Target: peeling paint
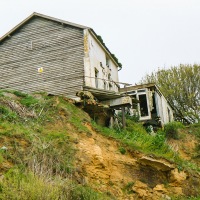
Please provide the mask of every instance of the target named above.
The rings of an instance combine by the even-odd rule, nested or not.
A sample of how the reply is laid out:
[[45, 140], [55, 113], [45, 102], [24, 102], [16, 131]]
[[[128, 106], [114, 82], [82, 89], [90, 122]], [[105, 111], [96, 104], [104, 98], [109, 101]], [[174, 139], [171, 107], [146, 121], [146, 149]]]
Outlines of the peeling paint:
[[[113, 82], [118, 82], [118, 67], [111, 61], [113, 60], [109, 60], [109, 65], [106, 63], [108, 63], [108, 59], [106, 53], [99, 44], [93, 36], [94, 35], [90, 34], [88, 30], [85, 30], [84, 35], [84, 48], [85, 56], [84, 60], [85, 68], [85, 84], [86, 86], [95, 87], [98, 85], [98, 89], [112, 90], [113, 91], [118, 92], [118, 88], [116, 84]], [[95, 70], [99, 72], [95, 75]]]
[[84, 31], [84, 52], [86, 57], [87, 57], [89, 53], [89, 49], [88, 38], [88, 31]]

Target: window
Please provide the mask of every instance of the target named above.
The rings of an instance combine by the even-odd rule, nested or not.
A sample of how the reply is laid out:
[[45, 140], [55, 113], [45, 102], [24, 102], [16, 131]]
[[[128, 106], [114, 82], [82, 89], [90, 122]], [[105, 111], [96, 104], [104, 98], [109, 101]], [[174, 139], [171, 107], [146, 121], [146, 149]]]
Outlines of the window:
[[141, 117], [148, 116], [148, 110], [147, 99], [146, 94], [140, 94], [142, 95], [138, 95], [138, 96], [140, 103], [140, 109]]
[[113, 83], [109, 82], [109, 90], [112, 90], [112, 84]]
[[138, 102], [136, 94], [135, 95], [131, 95], [132, 101], [132, 109], [137, 109], [138, 107]]
[[107, 85], [105, 80], [104, 82], [104, 90], [108, 89], [107, 88]]
[[111, 79], [111, 74], [109, 72], [108, 76], [108, 80], [110, 83]]
[[99, 73], [97, 69], [95, 69], [95, 85], [97, 89], [98, 87], [98, 79]]
[[108, 57], [106, 55], [106, 66], [110, 68], [109, 63], [110, 65], [110, 61]]
[[108, 74], [108, 80], [109, 86], [109, 90], [112, 90], [112, 83], [111, 80], [112, 82], [111, 78], [111, 74]]
[[103, 67], [102, 62], [100, 62], [100, 67]]
[[[132, 92], [127, 92], [127, 94], [132, 95], [133, 95], [137, 92], [133, 91], [130, 91]], [[135, 96], [136, 96], [136, 95], [135, 94]]]
[[146, 90], [143, 89], [141, 90], [136, 91], [139, 93], [146, 92]]

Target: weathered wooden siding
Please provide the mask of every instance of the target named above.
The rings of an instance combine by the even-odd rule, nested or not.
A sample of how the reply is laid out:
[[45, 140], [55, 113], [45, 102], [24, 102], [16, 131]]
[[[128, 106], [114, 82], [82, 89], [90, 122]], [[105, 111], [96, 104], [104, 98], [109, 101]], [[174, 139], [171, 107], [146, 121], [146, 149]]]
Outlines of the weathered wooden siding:
[[[6, 39], [0, 43], [0, 88], [11, 89], [27, 92], [45, 91], [52, 94], [60, 95], [62, 94], [70, 97], [75, 96], [75, 93], [81, 89], [83, 85], [84, 69], [83, 56], [84, 58], [84, 48], [83, 29], [77, 28], [39, 17], [34, 17], [25, 24], [10, 37], [11, 38]], [[43, 73], [38, 73], [38, 68], [43, 67]]]

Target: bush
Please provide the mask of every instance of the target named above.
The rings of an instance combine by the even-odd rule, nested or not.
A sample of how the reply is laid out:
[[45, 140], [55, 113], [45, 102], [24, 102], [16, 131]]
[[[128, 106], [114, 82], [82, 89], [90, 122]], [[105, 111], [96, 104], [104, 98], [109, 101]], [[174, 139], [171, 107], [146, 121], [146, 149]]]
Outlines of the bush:
[[178, 139], [178, 129], [182, 128], [184, 127], [182, 123], [180, 122], [171, 122], [167, 124], [166, 124], [164, 128], [165, 134], [166, 132], [166, 137], [169, 138]]
[[[126, 120], [130, 120], [134, 122], [138, 122], [139, 120], [139, 115], [136, 114], [132, 115], [128, 114], [130, 113], [125, 113], [125, 116]], [[117, 115], [118, 118], [121, 122], [122, 120], [122, 112], [119, 112]]]
[[119, 147], [119, 152], [124, 155], [126, 153], [126, 149], [123, 147]]

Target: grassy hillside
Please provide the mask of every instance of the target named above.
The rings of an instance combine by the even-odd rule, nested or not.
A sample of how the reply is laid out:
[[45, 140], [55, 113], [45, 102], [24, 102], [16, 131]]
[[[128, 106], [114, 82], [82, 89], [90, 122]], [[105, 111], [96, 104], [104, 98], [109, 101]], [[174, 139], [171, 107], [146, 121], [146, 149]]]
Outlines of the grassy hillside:
[[[99, 189], [99, 186], [90, 184], [90, 182], [78, 180], [79, 174], [83, 173], [87, 180], [87, 172], [79, 172], [79, 163], [77, 159], [78, 152], [77, 145], [85, 137], [90, 139], [95, 132], [112, 141], [117, 143], [118, 152], [115, 154], [126, 155], [134, 155], [137, 153], [143, 155], [147, 155], [156, 159], [167, 159], [169, 162], [174, 163], [179, 170], [187, 170], [190, 174], [200, 173], [199, 163], [200, 151], [199, 142], [195, 146], [195, 150], [188, 153], [183, 151], [181, 155], [174, 147], [177, 141], [184, 143], [189, 133], [196, 141], [200, 141], [200, 136], [199, 125], [184, 128], [177, 133], [177, 138], [169, 137], [166, 141], [166, 134], [170, 130], [160, 131], [154, 137], [148, 134], [141, 124], [128, 120], [126, 130], [118, 130], [102, 127], [93, 122], [87, 114], [77, 107], [69, 100], [63, 97], [51, 96], [44, 94], [37, 94], [29, 95], [14, 91], [1, 91], [0, 94], [0, 199], [76, 199], [118, 199], [120, 195], [115, 195], [114, 187], [114, 183], [106, 182], [108, 189]], [[134, 185], [134, 183], [127, 183], [122, 192], [121, 197], [126, 194], [128, 199], [133, 194], [129, 194], [129, 187]], [[190, 196], [197, 196], [200, 192], [198, 188], [194, 189], [186, 195]], [[192, 183], [192, 178], [190, 184], [200, 184], [200, 183]], [[172, 130], [176, 125], [172, 125]], [[148, 178], [144, 176], [143, 179]]]

